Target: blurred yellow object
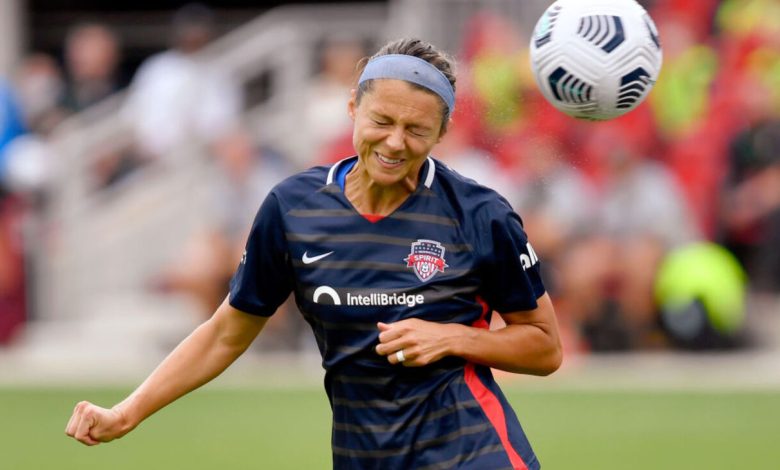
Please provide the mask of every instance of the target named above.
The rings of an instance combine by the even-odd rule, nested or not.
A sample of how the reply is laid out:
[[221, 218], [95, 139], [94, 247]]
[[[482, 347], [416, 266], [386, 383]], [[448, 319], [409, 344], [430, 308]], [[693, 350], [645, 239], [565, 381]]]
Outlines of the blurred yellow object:
[[528, 63], [527, 57], [518, 53], [507, 55], [491, 53], [480, 53], [474, 58], [472, 66], [473, 83], [478, 96], [485, 106], [485, 121], [491, 129], [500, 131], [514, 125], [525, 116], [522, 97], [523, 91], [533, 86], [532, 77], [519, 65]]
[[652, 108], [660, 129], [664, 135], [674, 138], [683, 136], [694, 130], [696, 125], [702, 122], [709, 109], [710, 87], [715, 77], [718, 64], [718, 58], [716, 54], [710, 47], [703, 45], [695, 45], [682, 52], [677, 56], [668, 59], [652, 92], [649, 97]]
[[763, 33], [780, 33], [780, 1], [776, 0], [725, 0], [717, 12], [717, 24], [721, 30], [733, 35], [743, 36], [758, 32]]
[[700, 302], [703, 308], [710, 327], [720, 334], [729, 335], [736, 332], [743, 325], [745, 314], [746, 274], [738, 261], [728, 250], [714, 243], [695, 243], [670, 252], [661, 263], [655, 283], [655, 297], [658, 304], [668, 315], [673, 316], [678, 312], [682, 313], [693, 303]]

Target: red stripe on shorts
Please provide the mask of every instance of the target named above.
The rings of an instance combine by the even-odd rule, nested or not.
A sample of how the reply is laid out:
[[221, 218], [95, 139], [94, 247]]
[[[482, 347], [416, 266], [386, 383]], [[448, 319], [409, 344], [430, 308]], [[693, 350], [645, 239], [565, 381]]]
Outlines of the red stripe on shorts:
[[[464, 379], [468, 387], [496, 431], [512, 465], [515, 470], [528, 470], [526, 465], [509, 440], [504, 411], [500, 402], [493, 392], [487, 388], [477, 375], [473, 363], [468, 363], [465, 368]], [[486, 319], [489, 308], [486, 302], [478, 297], [478, 302], [483, 306], [483, 312], [479, 319], [474, 322], [473, 326], [478, 328], [489, 329], [489, 325]]]

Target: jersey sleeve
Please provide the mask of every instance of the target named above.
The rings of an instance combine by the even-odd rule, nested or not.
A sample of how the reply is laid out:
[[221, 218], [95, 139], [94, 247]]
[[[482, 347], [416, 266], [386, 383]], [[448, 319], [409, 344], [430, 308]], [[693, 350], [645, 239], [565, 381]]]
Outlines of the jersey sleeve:
[[537, 308], [537, 299], [546, 292], [541, 278], [539, 261], [524, 231], [520, 217], [509, 207], [508, 203], [503, 202], [502, 207], [493, 213], [487, 220], [481, 249], [484, 254], [482, 294], [492, 309], [504, 313], [533, 309]]
[[293, 284], [292, 269], [288, 259], [288, 251], [279, 201], [275, 193], [270, 193], [261, 206], [254, 221], [241, 262], [230, 283], [229, 301], [231, 306], [244, 312], [260, 316], [271, 316], [290, 294]]

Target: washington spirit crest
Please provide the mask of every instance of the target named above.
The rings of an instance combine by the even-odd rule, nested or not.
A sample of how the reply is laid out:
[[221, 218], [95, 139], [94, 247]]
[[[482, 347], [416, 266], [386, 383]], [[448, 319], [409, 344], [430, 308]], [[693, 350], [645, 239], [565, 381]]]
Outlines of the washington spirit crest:
[[418, 240], [411, 244], [411, 251], [408, 257], [403, 260], [407, 262], [407, 267], [412, 267], [416, 275], [422, 282], [426, 282], [438, 272], [443, 272], [447, 265], [444, 258], [445, 249], [439, 242], [431, 240]]

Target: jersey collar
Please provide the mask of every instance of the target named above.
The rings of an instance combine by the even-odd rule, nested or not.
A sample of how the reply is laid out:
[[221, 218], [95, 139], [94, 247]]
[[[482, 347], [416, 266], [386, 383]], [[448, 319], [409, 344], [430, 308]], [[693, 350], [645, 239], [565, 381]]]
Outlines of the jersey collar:
[[[434, 159], [428, 156], [426, 160], [426, 167], [424, 171], [425, 176], [422, 180], [425, 187], [429, 189], [431, 188], [435, 175], [436, 167]], [[347, 164], [350, 160], [358, 158], [356, 156], [352, 156], [343, 159], [335, 163], [329, 170], [326, 180], [326, 185], [333, 184], [336, 180], [336, 175], [338, 174], [338, 170], [342, 165]]]

